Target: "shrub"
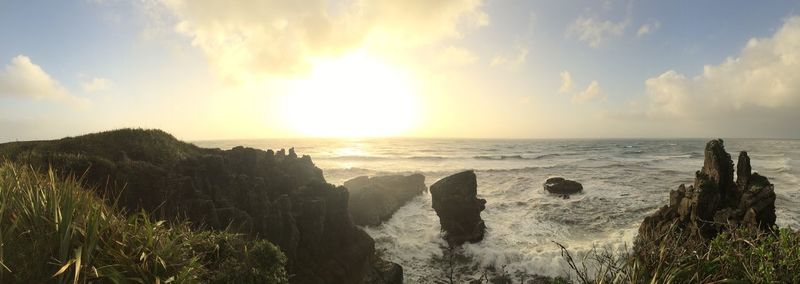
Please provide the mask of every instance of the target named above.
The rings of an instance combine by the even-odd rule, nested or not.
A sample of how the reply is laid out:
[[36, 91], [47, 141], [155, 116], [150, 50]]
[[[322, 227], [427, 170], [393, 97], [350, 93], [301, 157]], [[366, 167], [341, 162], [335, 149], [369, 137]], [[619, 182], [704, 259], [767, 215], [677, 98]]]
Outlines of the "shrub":
[[684, 234], [677, 230], [673, 230], [671, 235], [664, 236], [651, 250], [658, 253], [653, 255], [642, 255], [626, 249], [617, 252], [601, 249], [594, 249], [578, 260], [573, 259], [571, 254], [561, 245], [562, 254], [579, 282], [586, 283], [707, 283], [712, 282], [741, 283], [800, 283], [800, 233], [787, 228], [765, 231], [748, 227], [730, 227], [708, 242], [693, 242]]

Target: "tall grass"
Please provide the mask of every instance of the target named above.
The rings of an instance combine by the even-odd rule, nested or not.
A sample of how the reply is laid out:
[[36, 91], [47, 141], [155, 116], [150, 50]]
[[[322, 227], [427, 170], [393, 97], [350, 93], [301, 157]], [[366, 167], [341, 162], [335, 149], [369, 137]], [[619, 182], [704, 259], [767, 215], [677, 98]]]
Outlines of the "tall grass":
[[286, 258], [275, 246], [264, 240], [249, 241], [239, 236], [224, 232], [192, 231], [187, 223], [167, 224], [163, 221], [154, 221], [144, 212], [126, 217], [107, 205], [90, 191], [83, 189], [75, 178], [59, 179], [52, 171], [42, 174], [23, 166], [2, 162], [0, 166], [0, 283], [75, 283], [98, 282], [121, 283], [195, 283], [218, 282], [257, 283], [287, 283], [285, 268]]
[[670, 234], [648, 243], [639, 243], [638, 253], [627, 249], [612, 251], [604, 249], [595, 249], [576, 260], [567, 249], [560, 245], [563, 256], [579, 283], [800, 283], [800, 233], [787, 228], [764, 231], [754, 228], [732, 226], [708, 242], [693, 240], [678, 230], [673, 230]]

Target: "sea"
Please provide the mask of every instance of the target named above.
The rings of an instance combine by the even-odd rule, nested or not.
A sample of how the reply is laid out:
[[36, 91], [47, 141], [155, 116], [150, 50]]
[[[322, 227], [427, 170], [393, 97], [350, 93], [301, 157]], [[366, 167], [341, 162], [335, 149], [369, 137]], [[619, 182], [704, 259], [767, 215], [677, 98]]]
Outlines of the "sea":
[[[556, 243], [562, 244], [577, 257], [593, 250], [629, 250], [642, 219], [668, 202], [669, 192], [682, 184], [692, 184], [695, 172], [702, 167], [704, 145], [710, 139], [527, 140], [435, 139], [268, 139], [257, 140], [196, 141], [199, 146], [227, 149], [240, 145], [261, 149], [277, 149], [294, 147], [298, 155], [310, 155], [329, 183], [340, 185], [345, 181], [359, 176], [422, 173], [428, 186], [441, 178], [465, 170], [476, 170], [479, 198], [487, 199], [486, 208], [481, 214], [487, 226], [484, 241], [464, 245], [459, 253], [467, 261], [462, 261], [459, 279], [478, 279], [488, 270], [495, 274], [532, 274], [552, 276], [568, 276], [568, 268]], [[448, 262], [442, 257], [447, 253], [446, 244], [441, 238], [438, 218], [431, 206], [431, 195], [426, 191], [409, 202], [395, 213], [391, 219], [378, 226], [364, 228], [375, 240], [376, 249], [382, 257], [403, 266], [405, 279], [408, 283], [428, 283], [448, 277]], [[766, 176], [775, 187], [778, 226], [800, 229], [800, 140], [724, 139], [725, 146], [735, 163], [740, 151], [748, 151], [754, 171]], [[552, 176], [560, 176], [580, 182], [584, 187], [583, 193], [565, 199], [543, 191], [543, 181]]]

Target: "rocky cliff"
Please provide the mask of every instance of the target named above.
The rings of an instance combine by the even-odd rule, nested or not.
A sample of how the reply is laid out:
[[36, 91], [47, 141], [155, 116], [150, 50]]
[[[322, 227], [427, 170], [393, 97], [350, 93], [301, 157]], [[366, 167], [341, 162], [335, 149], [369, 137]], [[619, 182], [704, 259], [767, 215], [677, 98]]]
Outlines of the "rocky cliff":
[[643, 250], [656, 247], [665, 236], [683, 235], [688, 242], [698, 241], [705, 242], [731, 226], [746, 226], [764, 230], [768, 230], [776, 224], [774, 187], [767, 178], [751, 172], [750, 159], [746, 152], [740, 152], [738, 160], [736, 180], [734, 181], [734, 167], [731, 157], [725, 150], [722, 139], [709, 141], [705, 148], [704, 164], [702, 169], [696, 172], [693, 185], [681, 185], [670, 193], [669, 203], [650, 216], [646, 217], [640, 227], [636, 246], [639, 253], [649, 253]]
[[51, 141], [17, 142], [0, 145], [0, 155], [17, 162], [27, 163], [44, 170], [50, 165], [60, 173], [82, 175], [88, 185], [103, 189], [107, 197], [119, 197], [118, 205], [131, 212], [145, 210], [162, 219], [186, 218], [200, 226], [222, 229], [228, 228], [255, 237], [266, 238], [280, 247], [289, 259], [289, 271], [292, 283], [362, 283], [368, 273], [379, 273], [386, 269], [376, 269], [374, 264], [379, 261], [374, 255], [374, 241], [362, 230], [352, 224], [348, 211], [348, 189], [326, 183], [321, 170], [314, 166], [309, 156], [298, 157], [293, 150], [275, 152], [239, 147], [230, 150], [206, 149], [182, 142], [162, 131], [125, 129]]

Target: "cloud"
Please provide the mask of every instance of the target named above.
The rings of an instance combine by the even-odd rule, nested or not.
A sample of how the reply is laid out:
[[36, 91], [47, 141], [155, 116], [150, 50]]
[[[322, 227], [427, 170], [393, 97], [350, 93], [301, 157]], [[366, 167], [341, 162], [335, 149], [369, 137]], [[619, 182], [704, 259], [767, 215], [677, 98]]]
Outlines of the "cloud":
[[567, 37], [574, 38], [586, 43], [593, 48], [597, 48], [607, 41], [611, 38], [621, 36], [630, 22], [630, 18], [626, 18], [625, 20], [619, 22], [615, 22], [608, 20], [602, 20], [592, 17], [587, 17], [581, 16], [574, 21], [567, 29]]
[[560, 74], [561, 79], [562, 83], [560, 88], [558, 92], [561, 93], [568, 93], [572, 91], [574, 86], [573, 85], [573, 81], [571, 75], [568, 71], [562, 71]]
[[89, 80], [81, 83], [81, 87], [85, 93], [93, 93], [105, 91], [111, 88], [113, 83], [110, 79], [96, 77]]
[[526, 61], [527, 56], [529, 52], [526, 47], [517, 47], [515, 54], [496, 55], [492, 60], [490, 64], [492, 66], [504, 66], [514, 68], [522, 64]]
[[46, 100], [66, 102], [75, 106], [84, 106], [89, 102], [85, 99], [72, 96], [59, 82], [54, 79], [39, 66], [33, 63], [28, 56], [19, 55], [11, 59], [11, 62], [2, 70], [0, 70], [0, 97], [7, 96], [7, 97], [30, 98], [41, 100]]
[[594, 79], [587, 87], [585, 90], [577, 94], [573, 95], [571, 102], [580, 104], [584, 103], [591, 102], [591, 101], [605, 99], [605, 96], [603, 96], [598, 82]]
[[583, 91], [577, 93], [573, 93], [575, 86], [571, 73], [567, 71], [563, 71], [560, 73], [561, 81], [561, 85], [558, 92], [564, 94], [572, 94], [571, 101], [572, 103], [581, 104], [591, 102], [597, 100], [601, 100], [606, 98], [602, 93], [599, 84], [596, 80], [591, 81]]
[[659, 29], [661, 25], [659, 21], [655, 21], [641, 25], [637, 32], [637, 37], [642, 37], [652, 33]]
[[705, 65], [702, 74], [692, 77], [669, 70], [658, 76], [646, 80], [645, 86], [649, 104], [646, 113], [650, 117], [716, 118], [758, 113], [762, 116], [779, 115], [790, 115], [797, 116], [797, 110], [800, 105], [800, 43], [800, 17], [793, 17], [785, 20], [783, 26], [769, 38], [752, 38], [736, 57], [728, 58], [718, 65]]
[[489, 24], [489, 16], [481, 10], [482, 0], [453, 0], [437, 1], [417, 0], [401, 1], [387, 0], [330, 2], [313, 0], [284, 1], [280, 0], [262, 1], [163, 0], [159, 3], [175, 20], [175, 31], [191, 39], [192, 45], [200, 49], [223, 77], [237, 79], [266, 74], [292, 74], [308, 70], [310, 58], [338, 56], [351, 50], [365, 46], [416, 47], [437, 43], [443, 40], [463, 37], [464, 31]]

